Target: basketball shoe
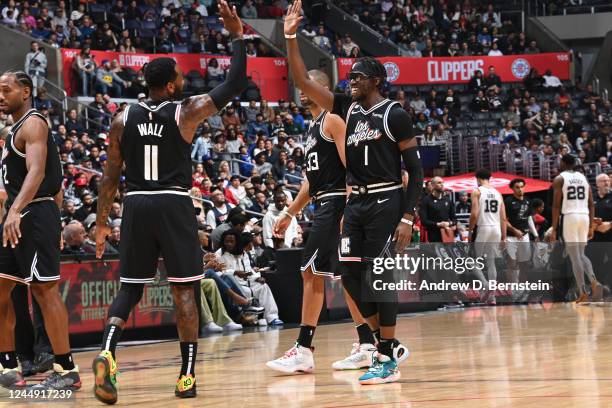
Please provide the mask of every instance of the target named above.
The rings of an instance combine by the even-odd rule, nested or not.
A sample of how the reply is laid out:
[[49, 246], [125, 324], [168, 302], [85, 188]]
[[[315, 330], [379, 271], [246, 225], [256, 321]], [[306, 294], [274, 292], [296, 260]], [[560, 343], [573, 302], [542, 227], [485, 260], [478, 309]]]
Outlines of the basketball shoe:
[[401, 377], [398, 367], [398, 362], [394, 359], [376, 352], [373, 358], [373, 363], [366, 373], [359, 378], [359, 383], [363, 385], [370, 385], [397, 382]]
[[32, 387], [33, 390], [39, 389], [42, 390], [77, 390], [81, 388], [81, 383], [78, 366], [76, 366], [70, 370], [65, 370], [61, 365], [54, 363], [53, 366], [53, 372], [38, 384]]
[[100, 352], [98, 356], [94, 360], [92, 364], [94, 375], [94, 396], [100, 401], [107, 404], [114, 404], [117, 400], [116, 378], [117, 372], [117, 365], [110, 351], [105, 350]]
[[178, 379], [177, 384], [175, 390], [175, 396], [181, 398], [192, 398], [196, 397], [197, 392], [196, 387], [196, 379], [190, 374], [188, 375], [183, 375]]
[[284, 373], [291, 374], [299, 372], [304, 373], [310, 373], [314, 371], [314, 362], [312, 349], [301, 346], [297, 344], [290, 349], [281, 357], [275, 360], [268, 361], [266, 365], [270, 368]]
[[373, 353], [377, 350], [375, 346], [371, 344], [364, 344], [354, 343], [352, 350], [350, 355], [344, 359], [333, 363], [332, 368], [336, 370], [356, 370], [370, 367], [373, 361]]
[[26, 382], [22, 373], [20, 366], [11, 369], [5, 368], [0, 364], [0, 386], [10, 389], [21, 388], [26, 386]]

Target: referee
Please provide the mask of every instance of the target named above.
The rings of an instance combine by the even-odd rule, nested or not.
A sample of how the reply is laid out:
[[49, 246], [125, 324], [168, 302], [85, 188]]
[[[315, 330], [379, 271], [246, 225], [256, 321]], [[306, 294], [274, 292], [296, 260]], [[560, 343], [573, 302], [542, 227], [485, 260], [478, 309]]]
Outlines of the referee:
[[452, 230], [454, 234], [457, 222], [455, 214], [455, 208], [449, 197], [444, 195], [444, 180], [440, 177], [434, 177], [431, 181], [432, 192], [421, 199], [419, 215], [422, 223], [426, 228], [428, 241], [432, 243], [439, 242], [443, 242], [441, 229], [444, 228]]
[[610, 190], [611, 181], [607, 174], [599, 174], [596, 179], [597, 192], [593, 196], [595, 208], [594, 221], [597, 226], [593, 237], [589, 244], [587, 252], [592, 262], [594, 270], [599, 281], [606, 285], [612, 285], [612, 277], [609, 271], [612, 261], [612, 193]]

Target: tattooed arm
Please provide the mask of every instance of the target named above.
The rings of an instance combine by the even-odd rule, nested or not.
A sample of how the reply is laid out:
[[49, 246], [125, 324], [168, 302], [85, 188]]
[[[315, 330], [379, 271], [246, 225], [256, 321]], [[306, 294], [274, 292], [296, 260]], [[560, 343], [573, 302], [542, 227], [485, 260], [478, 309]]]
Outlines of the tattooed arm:
[[96, 231], [96, 257], [101, 258], [104, 252], [106, 237], [110, 234], [111, 230], [108, 224], [108, 218], [114, 198], [116, 194], [123, 165], [123, 158], [121, 154], [120, 145], [121, 137], [124, 129], [123, 120], [123, 113], [119, 113], [114, 119], [111, 128], [109, 136], [109, 145], [107, 155], [107, 163], [103, 175], [100, 186], [97, 208]]

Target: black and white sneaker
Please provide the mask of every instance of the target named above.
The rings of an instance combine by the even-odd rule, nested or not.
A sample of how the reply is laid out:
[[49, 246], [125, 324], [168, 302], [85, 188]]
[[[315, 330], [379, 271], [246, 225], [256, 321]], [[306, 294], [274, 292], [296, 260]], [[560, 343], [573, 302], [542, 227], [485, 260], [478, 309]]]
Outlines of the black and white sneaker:
[[64, 370], [62, 366], [58, 364], [53, 364], [53, 372], [40, 383], [31, 387], [34, 390], [38, 389], [41, 390], [77, 390], [81, 388], [81, 383], [78, 366], [75, 365], [74, 369], [70, 370]]

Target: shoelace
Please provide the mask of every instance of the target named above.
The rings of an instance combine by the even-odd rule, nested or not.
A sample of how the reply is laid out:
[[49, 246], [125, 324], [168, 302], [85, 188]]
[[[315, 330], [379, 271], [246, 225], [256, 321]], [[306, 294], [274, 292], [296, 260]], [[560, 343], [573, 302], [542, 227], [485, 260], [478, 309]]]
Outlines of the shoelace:
[[297, 349], [298, 348], [294, 347], [292, 348], [286, 352], [285, 353], [283, 357], [281, 359], [283, 360], [288, 359], [296, 355], [297, 355]]
[[63, 381], [62, 375], [61, 374], [57, 372], [53, 372], [45, 379], [39, 384], [45, 386], [51, 385], [56, 381]]

